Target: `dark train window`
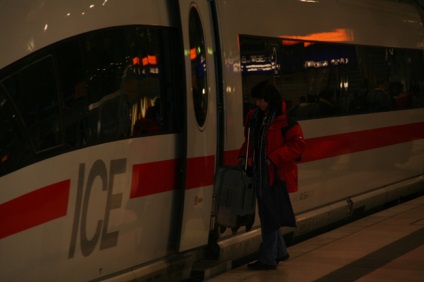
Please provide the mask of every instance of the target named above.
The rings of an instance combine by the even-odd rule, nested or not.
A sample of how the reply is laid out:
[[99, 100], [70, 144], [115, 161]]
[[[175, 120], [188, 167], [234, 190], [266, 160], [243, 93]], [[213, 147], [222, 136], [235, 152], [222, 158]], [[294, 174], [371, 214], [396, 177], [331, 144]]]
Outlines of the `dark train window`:
[[110, 141], [135, 137], [182, 132], [183, 124], [181, 112], [184, 104], [184, 80], [178, 55], [182, 53], [176, 33], [171, 28], [137, 26], [126, 26], [95, 31], [73, 37], [47, 47], [1, 70], [0, 77], [0, 128], [3, 132], [0, 138], [0, 175], [7, 173], [39, 160], [74, 149]]
[[29, 133], [33, 147], [36, 153], [60, 146], [63, 142], [60, 112], [60, 106], [52, 57], [48, 56], [32, 63], [22, 68], [6, 79], [1, 82], [8, 95], [13, 101]]
[[413, 50], [314, 42], [284, 39], [264, 38], [245, 36], [241, 36], [240, 40], [244, 99], [246, 112], [253, 104], [249, 99], [250, 89], [261, 80], [272, 80], [279, 88], [288, 106], [289, 114], [300, 120], [307, 119], [407, 109], [424, 106], [424, 80], [422, 76], [422, 70], [424, 66], [424, 58], [422, 50]]
[[190, 58], [191, 62], [192, 87], [192, 91], [195, 115], [197, 122], [200, 127], [204, 126], [206, 118], [208, 105], [208, 88], [206, 70], [206, 53], [202, 26], [199, 15], [196, 9], [192, 8], [190, 12], [189, 21]]
[[14, 107], [8, 98], [3, 87], [0, 87], [0, 132], [1, 130], [0, 139], [0, 176], [17, 169], [27, 164], [31, 161], [33, 151], [19, 117]]
[[180, 87], [176, 82], [174, 69], [176, 68], [173, 55], [174, 50], [170, 50], [171, 34], [168, 30], [157, 28], [135, 26], [133, 27], [117, 28], [98, 31], [80, 36], [55, 48], [56, 55], [59, 68], [65, 104], [64, 122], [66, 130], [66, 141], [69, 146], [81, 146], [125, 138], [179, 132], [181, 128], [180, 115], [176, 114], [181, 107]]

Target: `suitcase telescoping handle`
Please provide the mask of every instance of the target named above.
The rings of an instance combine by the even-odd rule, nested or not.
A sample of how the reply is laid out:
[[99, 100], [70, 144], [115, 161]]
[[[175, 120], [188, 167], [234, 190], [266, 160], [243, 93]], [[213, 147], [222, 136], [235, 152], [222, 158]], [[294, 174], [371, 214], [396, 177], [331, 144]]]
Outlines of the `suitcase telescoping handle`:
[[247, 136], [247, 144], [246, 149], [245, 164], [244, 170], [247, 171], [248, 163], [248, 157], [250, 138], [250, 124], [249, 126]]

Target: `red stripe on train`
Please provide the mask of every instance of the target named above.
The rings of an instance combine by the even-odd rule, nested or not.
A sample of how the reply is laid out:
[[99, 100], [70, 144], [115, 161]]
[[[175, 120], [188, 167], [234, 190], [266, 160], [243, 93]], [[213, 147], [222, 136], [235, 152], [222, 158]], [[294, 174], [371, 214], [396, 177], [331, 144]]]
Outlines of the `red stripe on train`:
[[130, 198], [135, 198], [155, 194], [173, 190], [176, 186], [177, 181], [176, 176], [176, 160], [168, 160], [164, 161], [141, 164], [133, 165]]
[[329, 136], [310, 138], [306, 140], [306, 149], [302, 158], [302, 162], [308, 162], [343, 155], [354, 153], [387, 146], [398, 144], [424, 138], [424, 123], [418, 123], [381, 128], [347, 133]]
[[186, 189], [191, 189], [211, 185], [213, 185], [214, 181], [215, 161], [215, 156], [206, 156], [204, 157], [191, 158], [187, 160], [187, 170], [189, 173], [186, 180]]
[[70, 187], [70, 180], [65, 180], [34, 191], [4, 203], [0, 205], [0, 239], [42, 224], [61, 217], [66, 216], [67, 212]]
[[[132, 173], [131, 190], [130, 198], [136, 198], [156, 194], [173, 190], [177, 188], [179, 182], [177, 178], [177, 162], [173, 159], [164, 161], [133, 165]], [[215, 156], [207, 156], [205, 157], [201, 157], [191, 158], [187, 160], [187, 171], [190, 172], [186, 180], [186, 189], [191, 189], [211, 185], [213, 184], [214, 174]]]
[[[395, 126], [374, 129], [320, 137], [306, 139], [306, 149], [302, 157], [302, 162], [309, 162], [327, 158], [339, 156], [378, 148], [412, 141], [424, 138], [424, 123], [422, 122], [417, 123]], [[237, 158], [240, 150], [234, 150], [225, 152], [225, 165], [233, 165], [237, 164]]]

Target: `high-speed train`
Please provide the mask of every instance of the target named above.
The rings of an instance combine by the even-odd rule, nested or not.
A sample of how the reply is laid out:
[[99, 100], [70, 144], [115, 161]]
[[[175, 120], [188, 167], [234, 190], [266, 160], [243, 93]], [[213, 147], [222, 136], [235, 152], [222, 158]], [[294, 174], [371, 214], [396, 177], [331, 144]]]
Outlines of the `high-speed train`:
[[215, 172], [221, 167], [235, 165], [242, 141], [245, 113], [251, 108], [250, 89], [259, 82], [270, 79], [277, 86], [286, 102], [290, 115], [298, 120], [305, 135], [306, 149], [299, 164], [299, 192], [290, 194], [298, 226], [281, 232], [293, 238], [424, 191], [424, 34], [422, 1], [376, 0], [123, 0], [23, 1], [1, 0], [0, 5], [0, 206], [0, 281], [81, 281], [104, 280], [175, 281], [188, 279], [195, 264], [204, 259], [234, 261], [257, 251], [260, 242], [259, 219], [250, 231], [241, 228], [234, 234], [229, 230], [220, 230], [215, 222], [216, 202]]

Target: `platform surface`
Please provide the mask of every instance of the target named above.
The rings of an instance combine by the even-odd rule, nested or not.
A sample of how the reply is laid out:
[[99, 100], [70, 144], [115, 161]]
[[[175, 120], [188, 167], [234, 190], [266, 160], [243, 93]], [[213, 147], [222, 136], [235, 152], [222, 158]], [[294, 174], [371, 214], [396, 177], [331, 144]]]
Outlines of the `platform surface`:
[[231, 282], [244, 281], [251, 282], [294, 281], [298, 282], [311, 281], [424, 281], [424, 196], [408, 201], [379, 212], [289, 247], [290, 259], [279, 264], [276, 270], [258, 271], [250, 270], [244, 265], [207, 280], [209, 282]]

